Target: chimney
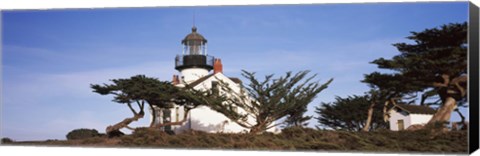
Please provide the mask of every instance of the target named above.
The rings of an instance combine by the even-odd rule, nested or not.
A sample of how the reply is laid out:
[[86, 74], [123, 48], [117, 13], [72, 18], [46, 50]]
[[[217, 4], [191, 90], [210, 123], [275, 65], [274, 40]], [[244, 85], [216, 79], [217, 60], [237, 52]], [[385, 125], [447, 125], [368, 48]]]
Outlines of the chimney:
[[173, 77], [172, 84], [175, 85], [179, 84], [180, 80], [179, 82], [179, 78], [178, 75], [173, 75]]
[[213, 64], [214, 70], [214, 74], [219, 73], [223, 73], [223, 66], [221, 62], [221, 59], [215, 59], [214, 62], [214, 66]]

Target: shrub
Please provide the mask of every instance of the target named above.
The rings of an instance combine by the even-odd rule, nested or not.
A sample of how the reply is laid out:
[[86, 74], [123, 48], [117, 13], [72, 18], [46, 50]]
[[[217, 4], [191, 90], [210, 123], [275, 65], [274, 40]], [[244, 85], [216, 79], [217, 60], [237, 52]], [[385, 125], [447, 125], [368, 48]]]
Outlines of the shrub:
[[1, 141], [1, 143], [11, 143], [14, 141], [12, 139], [8, 138], [2, 138]]
[[73, 130], [66, 135], [67, 139], [70, 140], [84, 139], [89, 138], [95, 137], [100, 135], [97, 130], [93, 129], [87, 129], [81, 128], [83, 129], [77, 129]]

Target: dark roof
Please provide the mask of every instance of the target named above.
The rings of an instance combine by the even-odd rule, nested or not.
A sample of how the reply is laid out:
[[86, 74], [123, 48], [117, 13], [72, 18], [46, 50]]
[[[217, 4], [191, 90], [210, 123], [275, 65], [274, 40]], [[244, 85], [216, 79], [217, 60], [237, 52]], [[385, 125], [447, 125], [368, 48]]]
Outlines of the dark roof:
[[194, 27], [192, 27], [192, 32], [185, 37], [182, 41], [182, 44], [184, 44], [188, 41], [199, 41], [204, 43], [208, 42], [207, 41], [201, 34], [197, 33], [197, 29], [194, 25]]
[[[215, 74], [210, 74], [208, 75], [207, 75], [198, 79], [193, 82], [189, 84], [189, 86], [194, 87], [198, 85], [209, 78], [213, 76]], [[238, 84], [241, 84], [242, 82], [241, 80], [235, 77], [228, 77], [230, 80]]]
[[229, 79], [238, 84], [241, 84], [242, 82], [239, 78], [233, 77], [228, 77]]
[[395, 104], [396, 107], [405, 111], [411, 114], [435, 114], [436, 112], [435, 110], [427, 106], [412, 105], [402, 104]]
[[207, 79], [214, 75], [215, 74], [209, 74], [209, 75], [202, 77], [189, 84], [189, 86], [194, 87], [196, 86]]

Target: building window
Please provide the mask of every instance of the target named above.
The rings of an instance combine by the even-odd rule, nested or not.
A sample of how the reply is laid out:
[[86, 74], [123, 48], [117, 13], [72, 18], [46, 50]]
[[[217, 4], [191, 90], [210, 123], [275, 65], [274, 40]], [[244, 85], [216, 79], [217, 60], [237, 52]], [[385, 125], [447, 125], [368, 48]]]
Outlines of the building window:
[[212, 91], [214, 94], [218, 94], [218, 83], [219, 82], [215, 81], [210, 82], [212, 83]]
[[399, 120], [397, 121], [398, 129], [399, 130], [404, 130], [404, 121], [403, 120]]

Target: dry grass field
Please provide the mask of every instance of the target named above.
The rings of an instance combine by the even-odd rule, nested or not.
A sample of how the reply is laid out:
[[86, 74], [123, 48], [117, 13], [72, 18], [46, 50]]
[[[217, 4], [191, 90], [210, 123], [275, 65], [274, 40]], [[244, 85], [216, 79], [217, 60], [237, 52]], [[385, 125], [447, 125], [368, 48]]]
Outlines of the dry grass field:
[[407, 131], [396, 132], [390, 131], [362, 132], [333, 131], [327, 130], [318, 130], [307, 128], [285, 128], [282, 133], [278, 134], [265, 133], [260, 135], [242, 134], [230, 134], [224, 133], [214, 134], [197, 131], [191, 131], [180, 134], [172, 135], [159, 131], [144, 128], [136, 130], [133, 134], [114, 138], [109, 138], [104, 136], [73, 140], [59, 140], [12, 142], [4, 144], [11, 145], [59, 146], [107, 147], [161, 148], [209, 149], [250, 150], [270, 150], [293, 151], [342, 151], [389, 152], [441, 153], [466, 153], [468, 149], [467, 135], [467, 131], [433, 132], [429, 130]]

